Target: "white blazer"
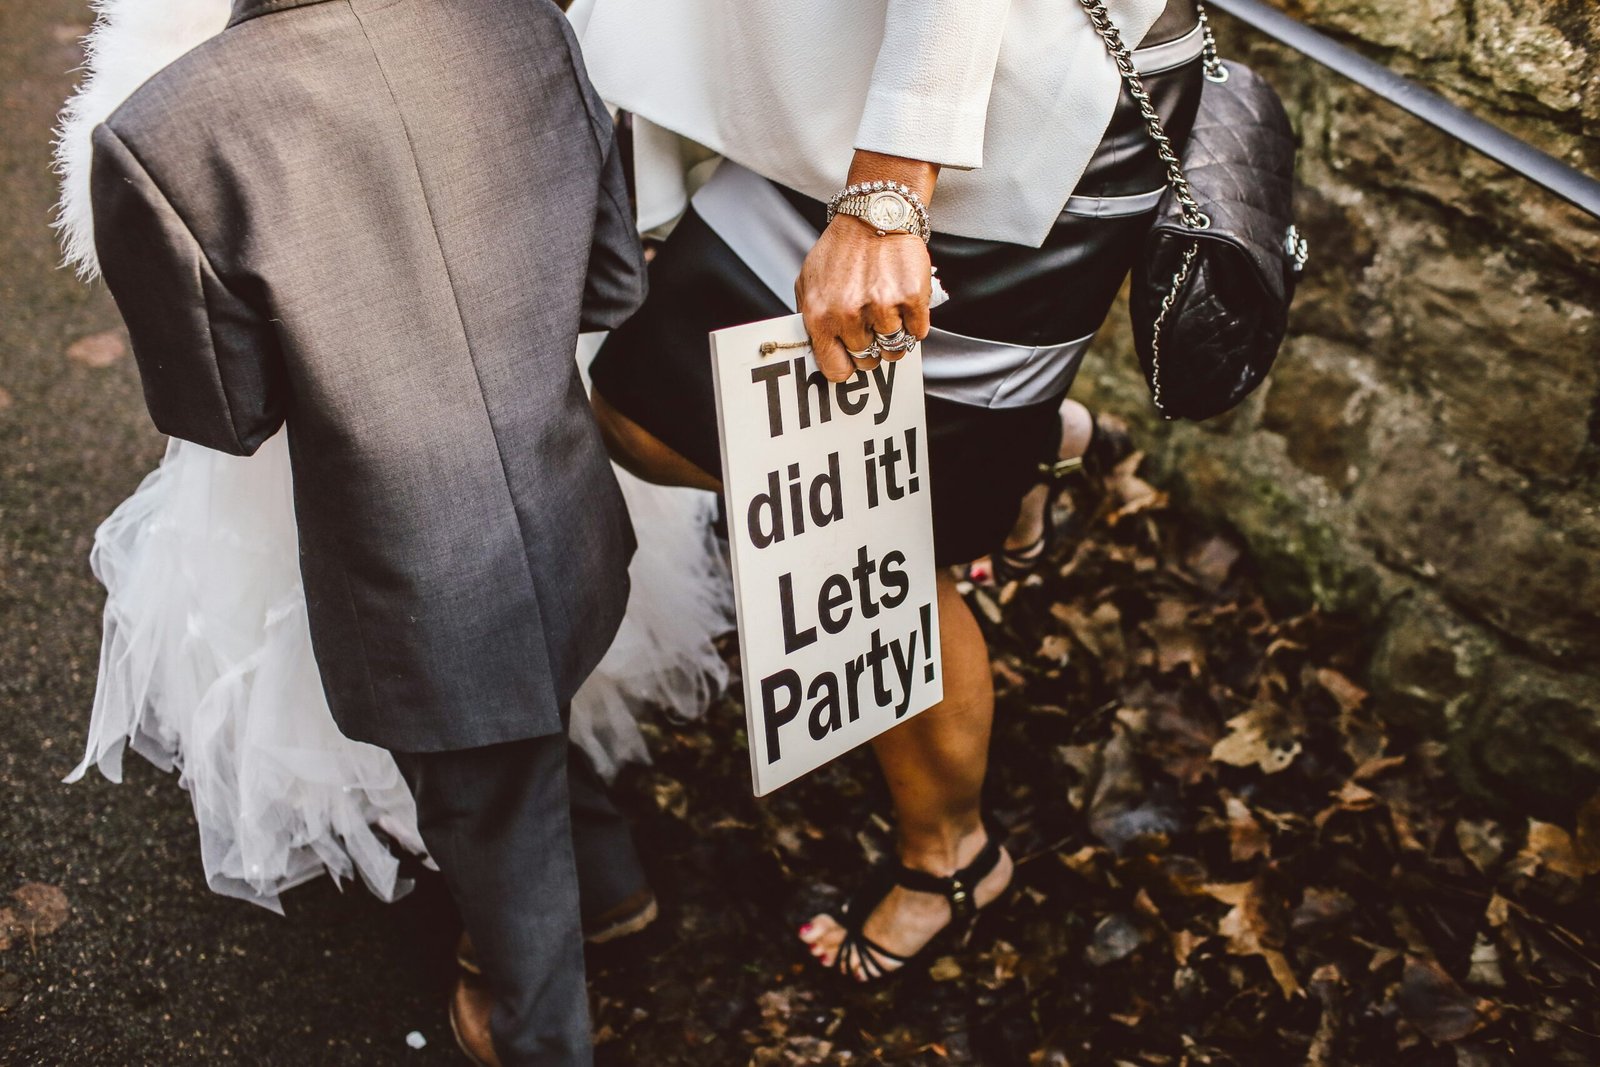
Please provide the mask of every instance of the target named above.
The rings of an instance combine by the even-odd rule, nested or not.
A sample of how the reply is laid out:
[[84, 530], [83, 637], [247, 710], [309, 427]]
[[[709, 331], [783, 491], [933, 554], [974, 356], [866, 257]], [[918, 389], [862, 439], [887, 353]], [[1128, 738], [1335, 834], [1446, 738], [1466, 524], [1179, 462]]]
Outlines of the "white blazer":
[[[1077, 0], [577, 0], [571, 13], [594, 85], [606, 102], [635, 114], [641, 223], [647, 229], [680, 213], [687, 199], [677, 135], [814, 198], [824, 201], [844, 185], [854, 148], [935, 162], [943, 167], [932, 209], [938, 232], [1039, 246], [1070, 196], [1110, 121], [1120, 87], [1117, 70]], [[1106, 0], [1130, 48], [1137, 46], [1165, 8], [1167, 0]]]

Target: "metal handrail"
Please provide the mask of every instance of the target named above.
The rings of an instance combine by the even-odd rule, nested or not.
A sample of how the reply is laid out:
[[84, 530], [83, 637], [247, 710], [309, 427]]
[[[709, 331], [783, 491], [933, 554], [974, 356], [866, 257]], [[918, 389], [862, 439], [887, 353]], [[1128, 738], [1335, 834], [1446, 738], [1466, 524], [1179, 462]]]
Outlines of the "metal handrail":
[[1600, 218], [1600, 180], [1593, 178], [1378, 63], [1367, 58], [1259, 0], [1207, 0], [1214, 7], [1338, 73], [1542, 187], [1594, 217]]

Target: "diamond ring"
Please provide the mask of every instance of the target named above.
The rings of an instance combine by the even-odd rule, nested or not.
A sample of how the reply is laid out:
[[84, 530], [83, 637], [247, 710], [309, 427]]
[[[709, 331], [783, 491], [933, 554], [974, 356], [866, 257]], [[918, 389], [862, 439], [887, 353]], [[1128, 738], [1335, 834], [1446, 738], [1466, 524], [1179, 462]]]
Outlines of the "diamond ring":
[[875, 347], [883, 352], [900, 353], [909, 351], [918, 343], [916, 337], [902, 327], [890, 335], [877, 334], [875, 340]]

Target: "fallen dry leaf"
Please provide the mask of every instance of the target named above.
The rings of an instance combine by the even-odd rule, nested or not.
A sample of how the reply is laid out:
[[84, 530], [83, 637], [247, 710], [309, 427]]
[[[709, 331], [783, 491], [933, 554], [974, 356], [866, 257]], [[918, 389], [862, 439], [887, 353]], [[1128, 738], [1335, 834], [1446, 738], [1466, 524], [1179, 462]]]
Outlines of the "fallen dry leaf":
[[1177, 825], [1173, 812], [1158, 804], [1147, 788], [1135, 754], [1130, 731], [1119, 725], [1101, 751], [1090, 799], [1088, 816], [1090, 830], [1115, 851], [1119, 851], [1138, 838], [1172, 832]]
[[1343, 712], [1349, 713], [1360, 709], [1369, 698], [1369, 693], [1340, 672], [1329, 667], [1320, 667], [1315, 672], [1315, 677], [1320, 686], [1332, 696]]
[[1065, 665], [1070, 658], [1071, 642], [1064, 636], [1057, 634], [1049, 634], [1042, 639], [1037, 655], [1040, 660], [1058, 665]]
[[1165, 922], [1158, 907], [1146, 889], [1140, 889], [1134, 898], [1134, 908], [1137, 913], [1146, 917], [1159, 926], [1164, 927]]
[[1180, 929], [1172, 933], [1169, 938], [1169, 943], [1176, 963], [1180, 966], [1186, 966], [1194, 950], [1206, 937], [1185, 929]]
[[1379, 777], [1391, 770], [1404, 766], [1407, 760], [1405, 754], [1386, 757], [1376, 757], [1359, 764], [1352, 773], [1351, 778], [1358, 781]]
[[1442, 1043], [1457, 1041], [1475, 1032], [1492, 1013], [1492, 1005], [1469, 994], [1434, 960], [1408, 956], [1397, 996], [1398, 1007], [1408, 1022], [1432, 1041]]
[[119, 333], [115, 331], [106, 331], [85, 336], [72, 343], [66, 351], [66, 357], [70, 360], [85, 366], [98, 369], [108, 367], [120, 360], [127, 352], [126, 344]]
[[1316, 684], [1333, 698], [1339, 709], [1338, 724], [1345, 752], [1358, 769], [1357, 777], [1366, 777], [1383, 769], [1379, 762], [1390, 743], [1386, 731], [1368, 709], [1369, 693], [1338, 670], [1322, 666], [1313, 672]]
[[1185, 786], [1192, 786], [1213, 772], [1212, 751], [1222, 733], [1213, 721], [1201, 713], [1188, 711], [1179, 701], [1159, 696], [1147, 716], [1148, 737], [1145, 742], [1145, 751], [1159, 761], [1163, 770]]
[[998, 626], [1003, 622], [1004, 616], [998, 601], [983, 586], [973, 586], [968, 596], [968, 602], [977, 606], [980, 612], [990, 624]]
[[90, 25], [79, 23], [60, 23], [52, 25], [50, 31], [52, 39], [58, 44], [79, 47], [83, 45], [83, 39], [90, 31]]
[[1506, 831], [1493, 819], [1456, 819], [1456, 843], [1465, 857], [1482, 873], [1490, 873], [1506, 853], [1507, 840]]
[[1397, 843], [1402, 850], [1410, 852], [1427, 852], [1427, 847], [1419, 833], [1417, 824], [1410, 815], [1399, 806], [1391, 804], [1388, 808], [1390, 823], [1395, 833]]
[[1115, 505], [1107, 520], [1112, 525], [1124, 518], [1166, 504], [1166, 495], [1147, 482], [1137, 476], [1136, 472], [1143, 463], [1143, 454], [1135, 452], [1117, 464], [1106, 479], [1108, 493]]
[[1564, 828], [1532, 818], [1529, 822], [1527, 842], [1517, 859], [1518, 865], [1530, 875], [1541, 868], [1561, 879], [1577, 881], [1591, 874], [1600, 872], [1600, 867], [1590, 867], [1576, 850], [1573, 838]]
[[1336, 964], [1323, 964], [1314, 971], [1309, 984], [1312, 992], [1321, 1007], [1318, 1026], [1306, 1055], [1306, 1067], [1335, 1067], [1337, 1060], [1335, 1049], [1339, 1027], [1339, 1009], [1343, 999], [1344, 986], [1342, 976]]
[[1229, 734], [1217, 742], [1212, 751], [1212, 758], [1218, 762], [1240, 767], [1257, 766], [1267, 774], [1280, 773], [1289, 766], [1302, 750], [1301, 742], [1285, 733], [1282, 718], [1277, 709], [1261, 704], [1247, 712], [1228, 721]]
[[1286, 957], [1277, 946], [1281, 945], [1268, 915], [1262, 882], [1258, 879], [1250, 882], [1216, 884], [1206, 887], [1210, 896], [1232, 907], [1218, 924], [1218, 933], [1226, 938], [1229, 952], [1241, 956], [1260, 955], [1266, 962], [1284, 997], [1303, 995], [1303, 990]]
[[1058, 604], [1052, 606], [1051, 614], [1067, 628], [1074, 638], [1085, 647], [1111, 677], [1122, 677], [1126, 656], [1120, 613], [1114, 604], [1108, 601], [1097, 605], [1092, 612], [1086, 614], [1074, 605]]
[[1241, 550], [1230, 541], [1220, 536], [1211, 536], [1185, 556], [1185, 565], [1189, 573], [1209, 591], [1218, 592], [1243, 554]]
[[1245, 862], [1270, 853], [1270, 838], [1252, 814], [1248, 805], [1236, 796], [1227, 793], [1225, 798], [1231, 857], [1235, 862]]
[[1306, 889], [1298, 906], [1291, 919], [1291, 929], [1297, 933], [1327, 928], [1348, 916], [1356, 909], [1356, 901], [1351, 895], [1337, 888], [1311, 886]]
[[1085, 878], [1090, 878], [1094, 874], [1100, 859], [1104, 854], [1104, 850], [1095, 846], [1087, 845], [1070, 854], [1056, 853], [1057, 857], [1068, 869]]
[[1204, 645], [1197, 627], [1191, 623], [1187, 605], [1176, 599], [1164, 599], [1158, 602], [1154, 618], [1142, 624], [1142, 628], [1155, 645], [1157, 656], [1156, 664], [1158, 671], [1164, 674], [1185, 667], [1192, 678], [1203, 668], [1205, 657]]
[[1084, 957], [1089, 964], [1099, 967], [1123, 959], [1135, 952], [1147, 939], [1145, 931], [1127, 915], [1115, 913], [1103, 917], [1095, 927], [1089, 945], [1085, 948]]
[[1368, 963], [1368, 973], [1376, 973], [1402, 957], [1404, 953], [1398, 949], [1390, 947], [1379, 947], [1374, 952]]
[[0, 971], [0, 1015], [15, 1008], [22, 1000], [24, 986], [20, 976]]
[[1321, 830], [1333, 815], [1343, 812], [1359, 812], [1376, 808], [1381, 802], [1376, 794], [1352, 781], [1347, 781], [1334, 795], [1335, 803], [1323, 809], [1315, 816], [1314, 823]]
[[0, 908], [0, 952], [25, 938], [31, 940], [52, 934], [66, 922], [70, 914], [70, 905], [64, 892], [57, 887], [40, 883], [26, 883], [12, 893], [16, 907]]
[[988, 954], [993, 966], [992, 974], [995, 986], [1004, 985], [1016, 976], [1019, 965], [1022, 961], [1022, 955], [1016, 948], [1005, 941], [998, 939]]
[[1578, 810], [1574, 843], [1574, 847], [1578, 863], [1585, 869], [1591, 872], [1600, 871], [1600, 793], [1596, 793]]
[[680, 819], [687, 815], [688, 807], [688, 799], [683, 783], [674, 779], [658, 778], [654, 788], [654, 798], [658, 809]]
[[1504, 974], [1500, 959], [1499, 949], [1486, 933], [1480, 932], [1477, 936], [1472, 949], [1470, 966], [1465, 980], [1471, 985], [1496, 989], [1503, 989], [1505, 985]]

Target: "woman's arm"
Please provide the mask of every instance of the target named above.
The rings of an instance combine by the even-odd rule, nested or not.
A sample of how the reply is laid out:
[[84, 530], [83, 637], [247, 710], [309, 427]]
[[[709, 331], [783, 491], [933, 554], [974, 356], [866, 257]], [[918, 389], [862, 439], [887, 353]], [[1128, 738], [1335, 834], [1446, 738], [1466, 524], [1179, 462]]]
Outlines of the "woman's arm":
[[[927, 245], [913, 234], [878, 235], [864, 220], [841, 213], [828, 225], [805, 260], [796, 284], [796, 297], [820, 369], [830, 381], [844, 381], [857, 371], [875, 365], [876, 360], [853, 360], [848, 351], [866, 351], [875, 333], [888, 335], [903, 327], [921, 340], [928, 334], [931, 275]], [[850, 170], [849, 183], [886, 179], [907, 185], [931, 206], [939, 166], [926, 162], [857, 150]], [[885, 354], [891, 360], [900, 354]]]
[[[932, 198], [940, 167], [974, 168], [981, 165], [984, 122], [1010, 0], [888, 0], [885, 29], [856, 143], [848, 183], [877, 180], [900, 182], [916, 191], [937, 217]], [[845, 350], [864, 351], [873, 333], [890, 334], [903, 326], [920, 339], [927, 335], [931, 283], [927, 246], [917, 236], [896, 234], [880, 237], [860, 219], [841, 214], [826, 228], [806, 260], [796, 285], [797, 305], [803, 314], [820, 369], [833, 381], [847, 379], [858, 367]]]

